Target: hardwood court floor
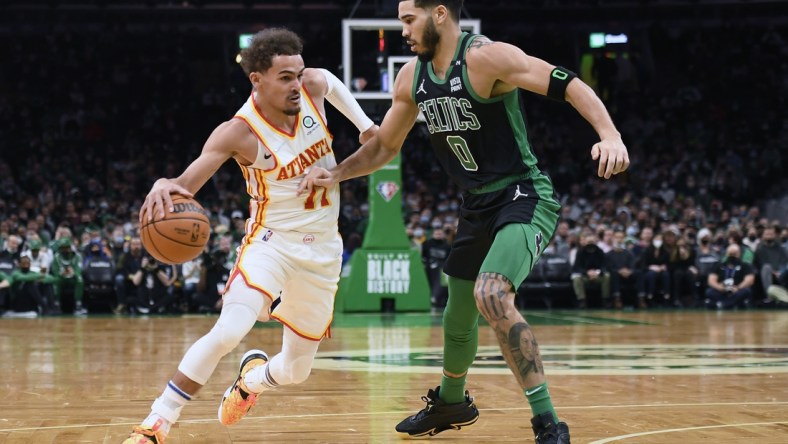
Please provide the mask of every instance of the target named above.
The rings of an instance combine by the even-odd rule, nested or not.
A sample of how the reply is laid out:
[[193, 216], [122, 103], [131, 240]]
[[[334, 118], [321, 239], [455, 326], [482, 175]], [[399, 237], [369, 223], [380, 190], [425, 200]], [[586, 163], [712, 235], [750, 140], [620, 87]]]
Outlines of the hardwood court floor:
[[[537, 311], [526, 314], [540, 341], [552, 395], [560, 416], [570, 425], [573, 443], [788, 443], [788, 312], [679, 312]], [[221, 426], [215, 418], [220, 396], [236, 375], [238, 360], [247, 348], [260, 347], [272, 354], [279, 351], [281, 328], [278, 324], [259, 324], [239, 348], [223, 359], [211, 380], [185, 410], [167, 443], [249, 443], [264, 442], [387, 443], [399, 441], [392, 428], [401, 418], [423, 407], [420, 396], [439, 383], [441, 334], [439, 315], [392, 315], [337, 315], [333, 338], [324, 342], [309, 381], [268, 394], [246, 419], [232, 428]], [[115, 317], [0, 319], [0, 443], [121, 443], [131, 428], [144, 417], [189, 345], [212, 326], [216, 317], [138, 318]], [[441, 433], [432, 439], [444, 443], [533, 442], [529, 421], [531, 411], [502, 360], [490, 328], [481, 329], [479, 355], [468, 383], [482, 415], [474, 427]]]

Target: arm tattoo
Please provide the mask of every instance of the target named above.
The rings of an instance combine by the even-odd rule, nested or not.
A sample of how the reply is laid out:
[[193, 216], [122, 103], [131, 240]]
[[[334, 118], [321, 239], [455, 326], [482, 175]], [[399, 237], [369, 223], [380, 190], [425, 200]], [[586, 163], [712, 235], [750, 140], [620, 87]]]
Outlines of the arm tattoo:
[[480, 36], [472, 41], [468, 47], [468, 50], [470, 50], [493, 44], [494, 42], [490, 40], [490, 39], [484, 36]]

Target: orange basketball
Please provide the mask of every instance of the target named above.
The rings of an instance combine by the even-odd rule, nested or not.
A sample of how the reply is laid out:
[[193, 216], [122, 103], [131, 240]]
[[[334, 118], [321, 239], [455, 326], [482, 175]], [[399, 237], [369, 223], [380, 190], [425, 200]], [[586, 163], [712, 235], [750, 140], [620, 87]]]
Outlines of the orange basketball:
[[158, 261], [169, 264], [180, 264], [192, 260], [200, 255], [209, 239], [210, 233], [210, 222], [206, 211], [196, 200], [179, 195], [172, 195], [174, 210], [171, 212], [165, 209], [165, 216], [161, 218], [157, 209], [156, 213], [151, 221], [147, 221], [147, 215], [143, 212], [140, 230], [142, 243], [147, 252]]

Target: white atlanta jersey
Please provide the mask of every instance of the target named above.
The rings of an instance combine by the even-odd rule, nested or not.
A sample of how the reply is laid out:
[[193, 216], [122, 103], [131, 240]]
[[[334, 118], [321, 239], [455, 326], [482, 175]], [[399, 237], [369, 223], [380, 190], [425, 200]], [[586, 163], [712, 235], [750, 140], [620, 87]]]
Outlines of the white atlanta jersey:
[[[317, 187], [309, 194], [298, 196], [296, 192], [299, 183], [310, 167], [317, 166], [328, 169], [337, 165], [332, 146], [332, 136], [307, 91], [302, 87], [299, 113], [292, 133], [288, 134], [267, 121], [254, 102], [254, 92], [234, 117], [245, 121], [258, 139], [258, 151], [256, 160], [250, 166], [240, 166], [247, 183], [247, 191], [250, 196], [250, 218], [247, 222], [246, 231], [253, 239], [264, 227], [268, 229], [310, 233], [336, 230], [339, 208], [339, 185], [329, 188]], [[270, 156], [275, 161], [272, 167]]]

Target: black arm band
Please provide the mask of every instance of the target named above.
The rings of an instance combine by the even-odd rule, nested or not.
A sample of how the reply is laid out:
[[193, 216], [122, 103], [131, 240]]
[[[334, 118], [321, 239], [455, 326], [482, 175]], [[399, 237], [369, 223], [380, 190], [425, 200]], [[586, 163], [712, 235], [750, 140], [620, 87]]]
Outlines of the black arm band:
[[550, 79], [547, 93], [547, 97], [559, 101], [565, 101], [565, 92], [568, 85], [571, 80], [577, 77], [575, 73], [563, 67], [555, 67], [550, 74]]

